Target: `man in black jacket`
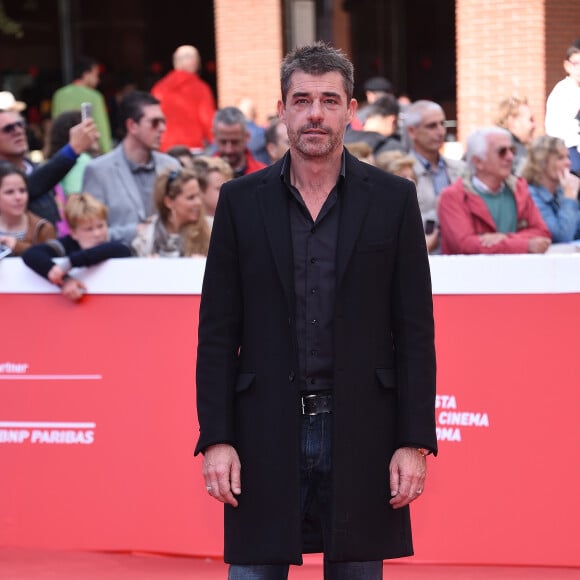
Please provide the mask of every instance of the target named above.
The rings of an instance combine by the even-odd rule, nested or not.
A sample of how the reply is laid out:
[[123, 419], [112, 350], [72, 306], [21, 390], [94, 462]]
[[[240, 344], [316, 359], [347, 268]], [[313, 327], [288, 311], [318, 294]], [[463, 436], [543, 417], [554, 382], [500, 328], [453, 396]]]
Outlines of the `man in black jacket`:
[[200, 435], [195, 452], [204, 454], [203, 473], [208, 494], [225, 505], [225, 560], [231, 564], [229, 580], [287, 578], [289, 564], [302, 564], [302, 552], [325, 552], [325, 579], [374, 580], [382, 579], [382, 559], [412, 555], [409, 503], [421, 496], [425, 483], [427, 454], [438, 451], [435, 433], [435, 359], [431, 288], [425, 241], [414, 184], [356, 160], [343, 149], [344, 130], [357, 109], [353, 94], [353, 66], [341, 52], [321, 43], [293, 50], [283, 61], [281, 75], [282, 95], [277, 112], [289, 131], [290, 153], [268, 168], [223, 185], [216, 213], [202, 291], [197, 370], [197, 401]]

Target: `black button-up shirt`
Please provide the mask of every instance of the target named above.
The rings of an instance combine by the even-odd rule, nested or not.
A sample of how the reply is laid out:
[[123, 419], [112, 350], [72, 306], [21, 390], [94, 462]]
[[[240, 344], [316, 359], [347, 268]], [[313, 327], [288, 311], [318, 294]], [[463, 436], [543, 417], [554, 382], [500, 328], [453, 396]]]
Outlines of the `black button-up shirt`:
[[313, 219], [305, 204], [299, 191], [290, 184], [290, 156], [288, 153], [282, 168], [281, 177], [288, 190], [289, 206], [294, 268], [294, 280], [296, 307], [295, 319], [298, 346], [300, 391], [313, 392], [332, 389], [333, 385], [334, 361], [334, 333], [333, 324], [335, 304], [336, 276], [336, 257], [340, 210], [340, 190], [345, 174], [345, 160], [344, 153], [339, 179], [323, 205], [317, 219]]

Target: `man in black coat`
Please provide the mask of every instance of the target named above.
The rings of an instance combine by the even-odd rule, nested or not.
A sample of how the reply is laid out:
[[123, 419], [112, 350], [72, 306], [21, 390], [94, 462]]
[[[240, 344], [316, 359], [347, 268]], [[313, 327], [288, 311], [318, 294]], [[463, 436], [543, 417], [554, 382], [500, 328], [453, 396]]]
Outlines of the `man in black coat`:
[[414, 184], [357, 161], [343, 147], [343, 134], [355, 111], [352, 65], [340, 51], [320, 43], [291, 51], [282, 64], [279, 115], [287, 127], [291, 151], [271, 167], [223, 185], [218, 203], [202, 291], [197, 370], [197, 400], [200, 434], [195, 453], [204, 453], [203, 473], [209, 495], [225, 504], [225, 560], [230, 563], [230, 580], [287, 578], [289, 564], [300, 564], [305, 552], [324, 552], [326, 580], [343, 578], [373, 580], [382, 579], [382, 560], [412, 554], [409, 506], [425, 489], [426, 455], [437, 450], [434, 415], [435, 393], [435, 360], [432, 303], [428, 258]]

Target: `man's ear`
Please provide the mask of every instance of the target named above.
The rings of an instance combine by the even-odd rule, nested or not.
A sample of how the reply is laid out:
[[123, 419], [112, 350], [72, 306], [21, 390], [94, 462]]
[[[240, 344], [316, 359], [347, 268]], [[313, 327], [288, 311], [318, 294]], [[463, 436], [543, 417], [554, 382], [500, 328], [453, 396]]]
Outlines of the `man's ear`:
[[278, 116], [281, 121], [285, 122], [285, 108], [284, 104], [282, 100], [278, 100], [277, 105], [277, 110]]
[[125, 124], [126, 134], [131, 134], [135, 128], [138, 124], [137, 122], [130, 118], [125, 121]]
[[353, 119], [356, 113], [357, 107], [358, 107], [358, 103], [356, 99], [352, 98], [348, 104], [348, 108], [347, 119], [349, 123], [352, 122]]

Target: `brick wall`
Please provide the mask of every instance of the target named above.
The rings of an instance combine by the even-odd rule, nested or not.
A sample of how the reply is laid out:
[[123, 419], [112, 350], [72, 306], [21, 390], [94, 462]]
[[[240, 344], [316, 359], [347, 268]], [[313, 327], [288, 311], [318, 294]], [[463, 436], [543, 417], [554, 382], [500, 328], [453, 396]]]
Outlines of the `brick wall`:
[[501, 99], [513, 95], [528, 97], [537, 122], [536, 136], [544, 132], [545, 101], [554, 84], [564, 76], [562, 65], [565, 50], [571, 41], [580, 36], [580, 1], [566, 0], [456, 0], [457, 31], [457, 92], [459, 139], [464, 143], [468, 134], [476, 128], [491, 124], [497, 104]]
[[576, 0], [545, 0], [545, 7], [545, 62], [544, 66], [546, 73], [546, 97], [555, 84], [566, 75], [562, 64], [565, 57], [565, 52], [571, 42], [580, 37], [580, 2]]
[[527, 96], [539, 124], [543, 127], [543, 113], [545, 102], [545, 72], [543, 64], [545, 60], [544, 25], [544, 0], [456, 0], [457, 27], [457, 95], [459, 140], [465, 142], [466, 136], [476, 128], [492, 124], [498, 102], [512, 95]]
[[258, 123], [265, 123], [268, 116], [276, 113], [276, 104], [280, 94], [279, 81], [279, 72], [281, 60], [283, 56], [282, 7], [280, 0], [214, 0], [218, 98], [218, 107], [237, 105], [241, 97], [249, 97], [255, 102], [258, 112]]

